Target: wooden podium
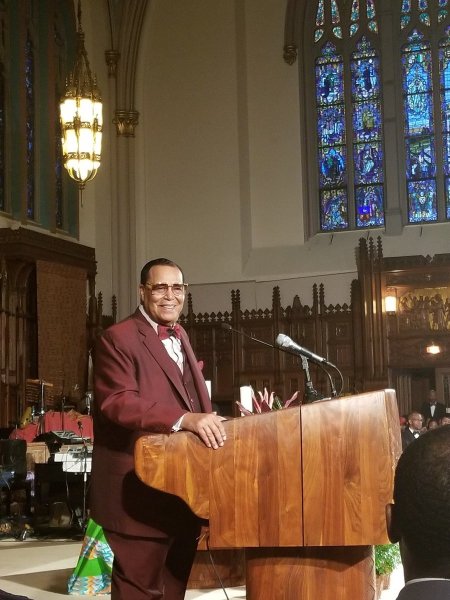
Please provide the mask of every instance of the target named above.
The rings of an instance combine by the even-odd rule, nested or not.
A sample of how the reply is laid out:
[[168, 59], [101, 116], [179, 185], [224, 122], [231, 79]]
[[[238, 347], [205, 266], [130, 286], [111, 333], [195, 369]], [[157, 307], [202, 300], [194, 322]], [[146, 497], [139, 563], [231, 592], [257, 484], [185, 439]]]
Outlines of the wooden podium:
[[198, 516], [209, 520], [210, 548], [245, 548], [247, 600], [374, 600], [375, 589], [372, 545], [386, 543], [385, 506], [391, 501], [395, 466], [401, 451], [399, 416], [394, 390], [384, 390], [309, 404], [299, 407], [230, 420], [224, 423], [227, 435], [226, 444], [217, 450], [208, 449], [195, 435], [187, 432], [170, 435], [150, 435], [139, 439], [134, 450], [137, 476], [147, 485], [181, 497]]

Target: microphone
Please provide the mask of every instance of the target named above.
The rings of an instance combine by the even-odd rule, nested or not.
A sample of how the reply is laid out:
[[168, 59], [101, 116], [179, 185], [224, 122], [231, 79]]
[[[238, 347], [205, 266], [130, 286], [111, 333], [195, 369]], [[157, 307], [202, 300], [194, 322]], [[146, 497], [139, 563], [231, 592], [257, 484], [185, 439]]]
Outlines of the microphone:
[[324, 358], [306, 349], [299, 345], [286, 335], [280, 333], [277, 337], [275, 342], [277, 346], [281, 349], [291, 353], [297, 355], [303, 356], [312, 361], [320, 365], [328, 365], [335, 366]]
[[242, 336], [272, 348], [278, 350], [278, 348], [272, 344], [269, 343], [261, 340], [240, 330], [235, 329], [230, 325], [228, 323], [222, 322], [221, 324], [221, 328], [228, 331], [232, 331]]
[[[279, 334], [277, 337], [274, 345], [247, 334], [240, 330], [235, 329], [227, 323], [223, 322], [220, 324], [222, 329], [233, 332], [276, 350], [281, 350], [298, 356], [299, 355], [311, 360], [320, 366], [325, 372], [330, 382], [333, 397], [339, 396], [342, 392], [343, 386], [343, 377], [339, 369], [332, 363], [295, 343], [291, 338], [283, 334]], [[341, 381], [341, 389], [338, 395], [336, 391], [331, 377], [329, 373], [324, 367], [325, 365], [334, 368], [339, 374]]]

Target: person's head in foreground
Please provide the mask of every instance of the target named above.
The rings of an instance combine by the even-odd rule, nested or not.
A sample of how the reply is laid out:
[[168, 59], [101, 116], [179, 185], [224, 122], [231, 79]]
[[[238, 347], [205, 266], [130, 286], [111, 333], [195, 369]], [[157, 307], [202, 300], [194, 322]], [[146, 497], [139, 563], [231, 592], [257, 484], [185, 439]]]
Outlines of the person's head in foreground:
[[396, 469], [394, 487], [394, 503], [387, 506], [387, 523], [389, 536], [392, 542], [399, 541], [405, 578], [406, 581], [419, 578], [441, 578], [450, 579], [450, 426], [446, 425], [427, 432], [407, 447], [401, 456]]

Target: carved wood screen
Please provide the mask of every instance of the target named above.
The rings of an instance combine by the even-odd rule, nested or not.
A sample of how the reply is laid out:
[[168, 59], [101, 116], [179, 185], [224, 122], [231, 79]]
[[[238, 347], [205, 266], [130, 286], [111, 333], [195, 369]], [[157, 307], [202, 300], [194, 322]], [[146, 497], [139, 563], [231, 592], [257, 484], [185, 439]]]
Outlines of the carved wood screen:
[[[344, 375], [345, 389], [350, 392], [355, 390], [354, 332], [353, 315], [349, 305], [325, 305], [324, 285], [313, 285], [313, 303], [311, 307], [302, 304], [298, 296], [293, 299], [292, 306], [281, 307], [279, 287], [273, 289], [272, 308], [264, 310], [241, 310], [239, 289], [231, 292], [231, 310], [227, 312], [194, 314], [191, 295], [188, 299], [188, 312], [181, 319], [189, 334], [198, 358], [204, 362], [204, 377], [212, 381], [212, 395], [222, 414], [233, 414], [237, 411], [235, 403], [239, 398], [239, 388], [243, 385], [252, 385], [255, 391], [262, 391], [266, 388], [285, 400], [298, 390], [303, 398], [304, 378], [300, 359], [269, 346], [273, 345], [278, 333], [284, 333], [302, 345], [337, 364]], [[327, 375], [319, 368], [311, 365], [310, 371], [316, 390], [326, 396], [331, 394]], [[244, 335], [222, 329], [222, 323], [227, 323]], [[256, 338], [266, 344], [261, 343], [250, 338]]]
[[[304, 394], [304, 375], [297, 358], [248, 338], [256, 338], [272, 345], [278, 333], [285, 333], [295, 341], [337, 365], [344, 375], [344, 392], [351, 394], [389, 387], [396, 388], [400, 414], [419, 408], [430, 386], [437, 388], [439, 399], [450, 406], [450, 254], [388, 258], [383, 257], [381, 241], [361, 239], [356, 255], [358, 278], [352, 282], [349, 305], [326, 305], [324, 284], [313, 285], [313, 305], [304, 305], [297, 295], [287, 307], [281, 306], [279, 287], [273, 289], [272, 305], [264, 310], [249, 310], [241, 306], [239, 289], [231, 292], [230, 311], [196, 314], [189, 294], [186, 314], [180, 319], [188, 331], [198, 358], [204, 361], [204, 377], [212, 381], [213, 401], [217, 402], [223, 415], [235, 413], [240, 386], [251, 384], [256, 391], [266, 388], [285, 400], [297, 390]], [[39, 315], [37, 298], [36, 265], [38, 260], [72, 266], [85, 272], [88, 289], [87, 319], [84, 332], [87, 341], [83, 361], [87, 364], [87, 351], [102, 328], [114, 322], [117, 308], [114, 298], [111, 318], [103, 315], [103, 298], [95, 299], [95, 257], [93, 249], [26, 230], [0, 229], [0, 426], [4, 427], [19, 419], [24, 403], [26, 378], [40, 378], [41, 358], [37, 340]], [[310, 365], [314, 387], [326, 397], [330, 392], [328, 377], [320, 368]], [[397, 295], [399, 310], [394, 314], [385, 314], [384, 298], [392, 288]], [[245, 337], [222, 329], [224, 322], [250, 337]], [[424, 350], [432, 342], [441, 349], [439, 354], [430, 354]], [[79, 281], [79, 271], [73, 270], [74, 279]], [[81, 310], [78, 302], [78, 324]], [[83, 334], [80, 329], [80, 345]]]
[[[388, 385], [396, 389], [400, 414], [419, 409], [430, 388], [437, 388], [438, 399], [450, 408], [449, 382], [450, 340], [450, 254], [428, 256], [384, 257], [380, 238], [376, 244], [370, 238], [368, 243], [364, 240], [360, 241], [357, 255], [358, 267], [358, 280], [361, 288], [362, 331], [364, 364], [361, 375], [366, 389]], [[397, 311], [387, 314], [384, 302], [387, 295], [395, 294], [397, 301]], [[432, 345], [439, 348], [439, 352], [432, 354], [426, 351]]]
[[[430, 388], [436, 386], [440, 400], [450, 407], [450, 253], [431, 257], [416, 256], [393, 258], [384, 258], [380, 239], [360, 239], [356, 255], [358, 279], [353, 281], [350, 292], [350, 305], [326, 305], [323, 284], [313, 285], [313, 306], [303, 305], [297, 295], [290, 306], [281, 307], [279, 287], [273, 289], [272, 307], [262, 310], [247, 310], [241, 307], [239, 290], [232, 291], [230, 312], [195, 314], [190, 295], [187, 313], [181, 320], [189, 333], [198, 357], [204, 361], [204, 377], [212, 381], [213, 398], [225, 414], [235, 413], [240, 385], [251, 385], [262, 392], [265, 387], [285, 400], [296, 390], [304, 393], [304, 375], [297, 358], [249, 339], [254, 337], [272, 345], [278, 333], [285, 333], [299, 344], [326, 358], [339, 367], [344, 377], [344, 392], [351, 394], [390, 387], [396, 388], [400, 414], [419, 408]], [[320, 368], [311, 366], [311, 374], [316, 389], [327, 397], [330, 392], [327, 376]], [[392, 287], [396, 290], [399, 302], [399, 311], [392, 315], [385, 313], [384, 298]], [[424, 350], [432, 341], [442, 349], [438, 355], [429, 354]], [[227, 323], [248, 337], [222, 329], [221, 323]]]
[[[80, 393], [84, 392], [88, 348], [93, 339], [97, 316], [95, 293], [95, 279], [96, 267], [94, 250], [82, 245], [21, 228], [14, 230], [6, 228], [0, 230], [0, 427], [8, 427], [19, 421], [25, 407], [25, 391], [27, 379], [51, 379], [50, 383], [56, 384], [55, 393], [60, 393], [63, 376], [70, 364], [71, 377], [82, 380], [71, 382], [80, 384]], [[54, 353], [55, 344], [62, 348], [62, 331], [71, 332], [72, 341], [64, 337], [65, 349]], [[58, 311], [58, 302], [63, 303]]]
[[87, 335], [86, 320], [87, 311], [86, 300], [86, 270], [78, 267], [39, 260], [36, 264], [37, 278], [37, 300], [39, 360], [38, 369], [39, 377], [53, 384], [53, 394], [55, 398], [63, 396], [78, 398], [85, 387]]

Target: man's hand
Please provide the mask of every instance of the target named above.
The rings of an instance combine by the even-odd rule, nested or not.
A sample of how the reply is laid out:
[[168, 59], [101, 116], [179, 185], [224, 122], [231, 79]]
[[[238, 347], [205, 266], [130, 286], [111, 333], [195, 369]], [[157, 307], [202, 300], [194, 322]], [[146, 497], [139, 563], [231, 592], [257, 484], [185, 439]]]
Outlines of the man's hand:
[[223, 446], [226, 439], [226, 434], [222, 422], [226, 419], [213, 413], [186, 413], [183, 418], [182, 423], [182, 429], [196, 433], [208, 448], [216, 449], [220, 446]]

